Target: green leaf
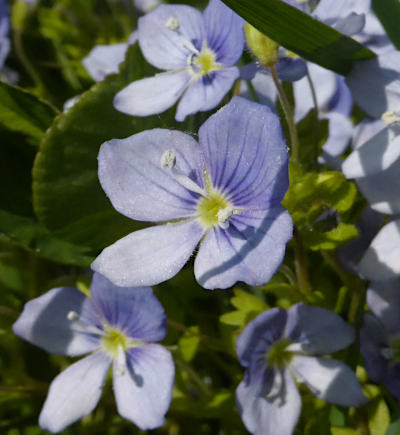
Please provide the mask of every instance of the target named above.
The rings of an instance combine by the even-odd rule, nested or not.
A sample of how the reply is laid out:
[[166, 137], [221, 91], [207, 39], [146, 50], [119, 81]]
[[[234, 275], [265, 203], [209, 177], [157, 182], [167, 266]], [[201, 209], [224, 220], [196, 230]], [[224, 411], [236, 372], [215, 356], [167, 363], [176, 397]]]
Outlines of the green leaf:
[[38, 145], [43, 135], [51, 124], [58, 111], [54, 108], [34, 95], [23, 89], [0, 82], [0, 126], [4, 130], [20, 133], [28, 136], [31, 144]]
[[344, 35], [310, 16], [279, 0], [253, 0], [249, 1], [237, 0], [223, 0], [227, 5], [260, 31], [283, 46], [308, 60], [345, 76], [349, 72], [354, 61], [376, 57], [374, 53], [351, 38]]
[[[33, 183], [34, 208], [40, 222], [61, 238], [75, 244], [89, 247], [94, 255], [101, 249], [134, 230], [144, 226], [117, 213], [106, 196], [99, 183], [97, 173], [97, 154], [102, 143], [113, 138], [123, 138], [147, 129], [158, 127], [173, 128], [177, 125], [174, 121], [174, 108], [162, 115], [142, 118], [133, 117], [120, 113], [113, 108], [112, 102], [115, 94], [133, 80], [149, 74], [149, 68], [141, 55], [139, 48], [136, 43], [129, 51], [127, 65], [135, 64], [135, 68], [124, 66], [121, 75], [109, 77], [104, 81], [95, 85], [80, 97], [75, 105], [57, 118], [42, 141], [40, 151], [33, 170], [34, 184]], [[184, 124], [180, 124], [180, 128], [188, 127]]]
[[355, 430], [351, 428], [346, 427], [331, 427], [331, 434], [334, 435], [359, 435], [358, 431]]
[[372, 6], [375, 13], [379, 19], [385, 30], [388, 36], [396, 47], [398, 49], [400, 49], [400, 31], [399, 27], [400, 17], [400, 4], [398, 0], [372, 0]]
[[385, 401], [382, 397], [378, 397], [366, 405], [368, 416], [368, 424], [370, 435], [385, 435], [388, 428], [390, 424], [390, 413], [387, 405]]
[[235, 287], [234, 291], [234, 295], [231, 300], [232, 305], [238, 310], [223, 314], [220, 318], [221, 323], [234, 326], [238, 326], [242, 327], [254, 318], [259, 314], [269, 308], [260, 298], [242, 290]]
[[188, 329], [194, 333], [188, 331], [184, 333], [182, 337], [179, 340], [178, 345], [183, 359], [187, 362], [191, 361], [194, 357], [197, 351], [200, 342], [199, 333], [199, 326], [194, 326], [189, 328]]
[[357, 190], [354, 184], [345, 179], [342, 173], [331, 171], [316, 173], [311, 172], [304, 175], [302, 170], [299, 166], [292, 163], [290, 167], [290, 187], [284, 199], [283, 204], [291, 214], [295, 224], [302, 233], [305, 244], [310, 248], [315, 250], [324, 249], [333, 249], [351, 240], [357, 236], [358, 232], [354, 225], [344, 221], [345, 214], [349, 212], [357, 199]]

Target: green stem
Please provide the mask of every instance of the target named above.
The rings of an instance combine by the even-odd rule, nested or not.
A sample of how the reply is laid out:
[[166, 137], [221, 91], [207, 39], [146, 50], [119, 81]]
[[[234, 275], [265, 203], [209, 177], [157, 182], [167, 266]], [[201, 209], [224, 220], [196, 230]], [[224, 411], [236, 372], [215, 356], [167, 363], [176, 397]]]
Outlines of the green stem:
[[186, 372], [188, 376], [191, 380], [197, 387], [199, 391], [200, 392], [201, 392], [203, 396], [209, 398], [213, 397], [213, 393], [212, 392], [197, 373], [193, 370], [191, 366], [180, 358], [175, 358], [175, 361], [178, 366]]
[[295, 265], [296, 273], [299, 289], [305, 296], [311, 295], [311, 287], [308, 276], [308, 270], [307, 259], [302, 238], [296, 227], [294, 227], [294, 234], [293, 232], [294, 243]]
[[291, 143], [292, 151], [292, 157], [294, 161], [299, 161], [299, 141], [296, 126], [294, 121], [294, 117], [292, 108], [288, 100], [284, 90], [278, 78], [276, 72], [275, 67], [273, 64], [270, 68], [271, 74], [278, 93], [279, 99], [288, 125]]
[[319, 110], [317, 98], [315, 88], [310, 74], [308, 70], [307, 71], [307, 77], [306, 75], [309, 84], [312, 96], [314, 107], [316, 111], [317, 115], [317, 119]]

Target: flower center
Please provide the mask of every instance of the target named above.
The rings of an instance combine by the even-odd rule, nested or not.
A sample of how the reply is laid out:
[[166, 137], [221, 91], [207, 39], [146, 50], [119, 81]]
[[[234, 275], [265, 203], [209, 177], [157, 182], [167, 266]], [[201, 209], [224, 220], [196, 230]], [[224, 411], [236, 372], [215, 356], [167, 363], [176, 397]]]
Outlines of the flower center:
[[272, 345], [266, 354], [266, 358], [268, 366], [275, 367], [282, 369], [286, 367], [290, 362], [293, 356], [292, 352], [287, 350], [287, 349], [291, 343], [289, 339], [286, 338]]
[[114, 358], [117, 358], [119, 346], [125, 351], [129, 346], [128, 339], [124, 333], [117, 329], [109, 327], [105, 328], [106, 335], [101, 340], [101, 344], [103, 349], [110, 355]]
[[[217, 192], [212, 192], [209, 196], [201, 198], [198, 204], [197, 209], [197, 214], [199, 215], [199, 219], [202, 225], [206, 227], [207, 229], [219, 224], [222, 221], [226, 222], [230, 216], [228, 211], [231, 207], [233, 211], [233, 209], [223, 195]], [[228, 212], [226, 217], [222, 216], [224, 213], [224, 209]]]
[[193, 65], [199, 68], [194, 68], [196, 73], [201, 75], [205, 75], [219, 68], [219, 66], [215, 60], [216, 57], [214, 52], [205, 46], [198, 55], [194, 57]]

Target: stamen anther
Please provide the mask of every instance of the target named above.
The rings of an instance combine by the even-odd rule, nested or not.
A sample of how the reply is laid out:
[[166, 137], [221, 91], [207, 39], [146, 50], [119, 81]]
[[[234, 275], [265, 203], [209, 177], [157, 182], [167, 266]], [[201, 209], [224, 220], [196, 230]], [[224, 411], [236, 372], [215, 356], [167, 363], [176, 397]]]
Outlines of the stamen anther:
[[179, 31], [180, 25], [179, 20], [175, 17], [171, 17], [167, 20], [166, 25], [166, 27], [171, 30], [174, 31]]
[[392, 111], [388, 111], [383, 114], [381, 118], [385, 123], [388, 126], [394, 123], [399, 122], [400, 122], [400, 118], [396, 112]]
[[162, 155], [161, 160], [161, 166], [169, 169], [175, 168], [174, 167], [176, 163], [176, 155], [172, 150], [168, 150]]

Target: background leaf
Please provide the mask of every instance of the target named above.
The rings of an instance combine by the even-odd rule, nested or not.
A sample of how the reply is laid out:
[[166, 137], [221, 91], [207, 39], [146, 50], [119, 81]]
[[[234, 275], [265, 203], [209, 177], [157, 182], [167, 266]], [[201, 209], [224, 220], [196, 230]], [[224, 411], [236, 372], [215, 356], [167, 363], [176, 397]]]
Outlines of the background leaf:
[[399, 26], [400, 18], [400, 4], [398, 0], [372, 0], [372, 6], [374, 11], [387, 33], [387, 34], [397, 49], [400, 49], [400, 30]]
[[319, 21], [279, 0], [253, 0], [249, 1], [237, 0], [223, 0], [226, 4], [251, 24], [266, 35], [288, 49], [308, 60], [345, 76], [349, 72], [354, 61], [376, 57], [374, 53], [354, 40], [340, 33]]

